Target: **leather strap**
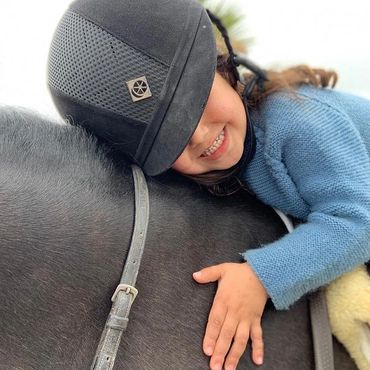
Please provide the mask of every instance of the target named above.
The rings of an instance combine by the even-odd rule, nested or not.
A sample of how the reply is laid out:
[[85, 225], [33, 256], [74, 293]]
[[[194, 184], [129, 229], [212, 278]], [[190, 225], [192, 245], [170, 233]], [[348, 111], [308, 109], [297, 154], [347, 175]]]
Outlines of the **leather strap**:
[[126, 329], [129, 321], [128, 317], [130, 312], [131, 306], [137, 294], [137, 290], [134, 286], [136, 282], [137, 277], [145, 244], [149, 215], [149, 194], [144, 174], [138, 166], [131, 165], [134, 180], [135, 194], [135, 222], [129, 251], [121, 278], [120, 283], [112, 297], [112, 306], [108, 317], [92, 364], [90, 370], [112, 370], [114, 365], [122, 334]]
[[320, 289], [309, 296], [311, 324], [315, 359], [315, 370], [334, 370], [334, 360], [332, 336], [330, 327], [325, 293], [323, 289]]
[[[334, 361], [333, 344], [331, 331], [325, 295], [323, 289], [320, 289], [309, 296], [309, 303], [311, 323], [315, 363], [315, 370], [334, 370]], [[285, 225], [290, 234], [294, 228], [291, 221], [284, 213], [279, 210], [274, 208], [275, 211], [279, 216]]]

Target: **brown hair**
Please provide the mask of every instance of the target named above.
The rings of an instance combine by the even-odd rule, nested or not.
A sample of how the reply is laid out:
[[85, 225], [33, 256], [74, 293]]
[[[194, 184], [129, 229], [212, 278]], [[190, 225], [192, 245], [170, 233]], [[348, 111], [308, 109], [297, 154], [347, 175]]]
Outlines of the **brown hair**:
[[[263, 90], [259, 86], [255, 86], [247, 102], [247, 108], [256, 107], [270, 95], [279, 91], [287, 91], [293, 95], [296, 88], [303, 85], [308, 85], [325, 88], [330, 87], [334, 88], [338, 78], [337, 73], [331, 70], [327, 71], [319, 68], [312, 68], [306, 65], [300, 65], [280, 71], [268, 70], [267, 75], [268, 81], [264, 82]], [[204, 174], [196, 175], [184, 175], [204, 187], [214, 195], [229, 195], [234, 193], [241, 189], [248, 190], [238, 177], [243, 168], [243, 159], [232, 167], [226, 170], [212, 171]], [[233, 73], [233, 68], [228, 59], [228, 54], [223, 54], [218, 56], [217, 61], [217, 70], [241, 96], [244, 86], [237, 81]], [[254, 76], [250, 73], [244, 73], [245, 82]]]

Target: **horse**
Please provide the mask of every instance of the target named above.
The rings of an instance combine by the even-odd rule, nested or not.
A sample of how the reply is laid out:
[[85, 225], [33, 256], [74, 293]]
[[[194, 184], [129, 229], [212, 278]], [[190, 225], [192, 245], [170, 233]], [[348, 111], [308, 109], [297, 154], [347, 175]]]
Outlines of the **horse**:
[[[130, 243], [134, 220], [134, 196], [132, 176], [129, 161], [78, 127], [55, 121], [24, 109], [1, 107], [0, 115], [0, 368], [6, 370], [78, 370], [90, 368], [111, 304], [111, 297], [119, 281]], [[202, 342], [209, 313], [217, 287], [215, 283], [200, 285], [193, 280], [192, 273], [204, 267], [220, 263], [242, 261], [240, 253], [249, 248], [257, 248], [284, 235], [285, 227], [273, 210], [245, 192], [226, 197], [213, 196], [196, 184], [172, 171], [147, 179], [150, 199], [150, 213], [147, 238], [136, 285], [139, 293], [131, 309], [128, 326], [122, 337], [114, 369], [157, 370], [189, 370], [209, 368], [209, 358], [202, 352]], [[287, 310], [278, 311], [268, 302], [262, 319], [265, 347], [264, 365], [258, 367], [252, 363], [249, 344], [239, 363], [238, 369], [301, 370], [315, 369], [307, 295]], [[356, 370], [355, 366], [342, 346], [334, 341], [335, 369]]]

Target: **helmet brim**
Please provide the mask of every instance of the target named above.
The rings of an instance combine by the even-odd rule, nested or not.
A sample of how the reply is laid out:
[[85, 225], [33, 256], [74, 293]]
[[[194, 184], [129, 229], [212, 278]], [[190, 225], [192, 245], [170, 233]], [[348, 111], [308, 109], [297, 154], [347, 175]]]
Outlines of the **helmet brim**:
[[190, 52], [182, 74], [172, 100], [164, 117], [163, 121], [151, 148], [142, 166], [145, 173], [152, 176], [157, 175], [168, 170], [184, 150], [195, 130], [198, 124], [208, 99], [213, 82], [215, 74], [217, 62], [217, 52], [214, 34], [212, 28], [212, 24], [205, 10], [201, 17], [198, 29]]

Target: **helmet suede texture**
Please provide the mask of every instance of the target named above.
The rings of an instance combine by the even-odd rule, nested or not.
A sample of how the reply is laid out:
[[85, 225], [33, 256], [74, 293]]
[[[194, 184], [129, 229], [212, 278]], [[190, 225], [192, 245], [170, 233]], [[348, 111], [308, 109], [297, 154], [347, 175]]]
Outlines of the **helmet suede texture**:
[[54, 35], [50, 49], [48, 65], [48, 84], [54, 102], [60, 114], [126, 154], [149, 175], [156, 175], [168, 170], [186, 146], [197, 126], [209, 96], [216, 69], [217, 54], [212, 24], [205, 9], [195, 0], [77, 0], [71, 4], [59, 23]]

